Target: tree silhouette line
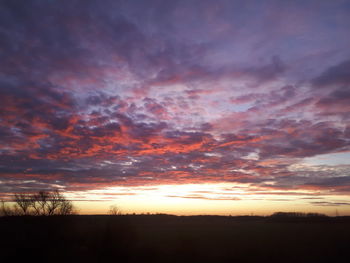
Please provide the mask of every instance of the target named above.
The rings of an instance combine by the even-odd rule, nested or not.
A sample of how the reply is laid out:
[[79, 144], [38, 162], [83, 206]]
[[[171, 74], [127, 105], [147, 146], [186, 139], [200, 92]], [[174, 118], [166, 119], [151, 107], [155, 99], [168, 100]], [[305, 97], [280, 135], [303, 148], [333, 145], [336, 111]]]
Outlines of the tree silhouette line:
[[26, 215], [39, 216], [68, 215], [75, 214], [75, 209], [71, 201], [67, 200], [62, 193], [58, 190], [53, 191], [40, 191], [37, 193], [28, 194], [24, 193], [19, 193], [14, 195], [12, 202], [15, 202], [12, 206], [7, 203], [9, 202], [1, 201], [0, 208], [0, 215], [7, 216], [17, 216], [21, 215], [28, 216]]
[[318, 213], [311, 213], [293, 212], [275, 212], [269, 217], [274, 218], [309, 218], [324, 217], [328, 217], [324, 214]]

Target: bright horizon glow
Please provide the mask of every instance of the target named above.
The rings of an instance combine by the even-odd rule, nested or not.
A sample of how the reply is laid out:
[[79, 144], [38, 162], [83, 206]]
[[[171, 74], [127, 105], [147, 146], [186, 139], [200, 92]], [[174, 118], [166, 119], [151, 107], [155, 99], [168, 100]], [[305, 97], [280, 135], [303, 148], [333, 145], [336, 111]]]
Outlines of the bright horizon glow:
[[[273, 191], [265, 191], [257, 190], [255, 194], [251, 192], [249, 185], [224, 183], [206, 184], [166, 185], [134, 187], [110, 187], [103, 189], [87, 191], [82, 193], [77, 192], [67, 195], [81, 209], [80, 214], [108, 214], [110, 206], [115, 205], [121, 210], [123, 214], [133, 214], [160, 213], [180, 215], [269, 215], [275, 212], [307, 212], [323, 213], [331, 216], [335, 215], [336, 209], [338, 214], [345, 215], [350, 215], [350, 206], [344, 203], [336, 208], [330, 202], [350, 202], [350, 197], [346, 196], [341, 198], [324, 194], [313, 196], [313, 191], [293, 191], [289, 192]], [[84, 196], [87, 201], [78, 201], [80, 196]], [[310, 202], [316, 202], [314, 206], [310, 206]], [[323, 203], [325, 199], [330, 205]], [[288, 201], [288, 206], [284, 203]]]

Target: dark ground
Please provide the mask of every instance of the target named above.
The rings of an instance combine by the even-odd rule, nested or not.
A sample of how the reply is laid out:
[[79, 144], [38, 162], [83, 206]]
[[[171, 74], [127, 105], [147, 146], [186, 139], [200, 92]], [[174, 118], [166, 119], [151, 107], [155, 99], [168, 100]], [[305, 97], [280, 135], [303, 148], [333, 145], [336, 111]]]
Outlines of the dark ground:
[[163, 215], [128, 215], [126, 216], [85, 216], [41, 217], [0, 217], [0, 262], [7, 262], [23, 262], [33, 258], [35, 262], [212, 262], [335, 262], [350, 262], [350, 217], [324, 218], [292, 218], [246, 217], [197, 216], [182, 217]]

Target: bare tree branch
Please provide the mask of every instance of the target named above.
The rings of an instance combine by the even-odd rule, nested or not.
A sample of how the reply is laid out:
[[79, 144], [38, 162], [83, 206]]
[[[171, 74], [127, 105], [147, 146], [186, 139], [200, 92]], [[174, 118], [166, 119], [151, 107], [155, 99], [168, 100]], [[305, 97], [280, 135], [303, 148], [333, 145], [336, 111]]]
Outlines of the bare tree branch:
[[32, 203], [33, 201], [31, 196], [27, 194], [15, 194], [14, 199], [18, 207], [23, 215], [29, 215], [29, 210], [32, 205]]

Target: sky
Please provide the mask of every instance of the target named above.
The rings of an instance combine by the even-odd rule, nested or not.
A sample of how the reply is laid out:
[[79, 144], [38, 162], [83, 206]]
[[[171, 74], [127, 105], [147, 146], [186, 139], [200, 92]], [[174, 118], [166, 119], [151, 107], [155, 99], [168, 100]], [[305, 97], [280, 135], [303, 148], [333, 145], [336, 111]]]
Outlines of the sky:
[[252, 214], [266, 215], [278, 211], [318, 212], [330, 215], [350, 215], [350, 0], [282, 1], [188, 0], [178, 1], [145, 0], [139, 1], [30, 0], [26, 1], [0, 0], [0, 198], [9, 200], [14, 193], [59, 189], [76, 205], [81, 214], [106, 213], [110, 205], [116, 205], [125, 213], [216, 214], [229, 215]]

